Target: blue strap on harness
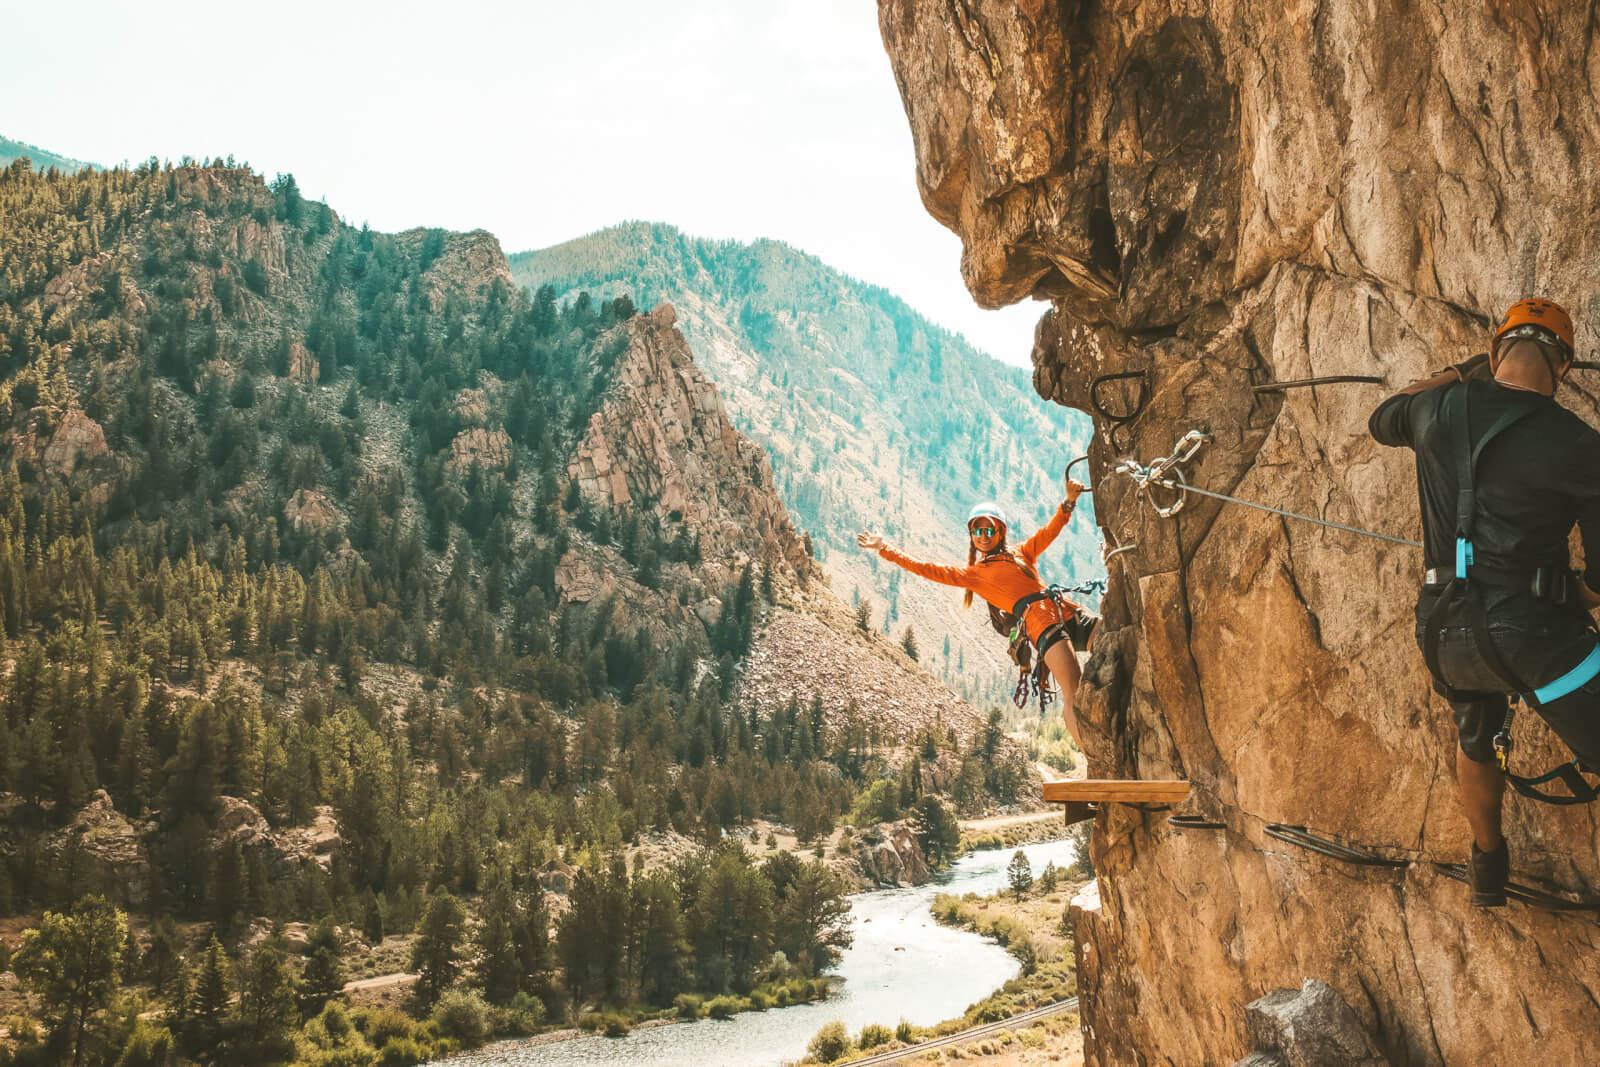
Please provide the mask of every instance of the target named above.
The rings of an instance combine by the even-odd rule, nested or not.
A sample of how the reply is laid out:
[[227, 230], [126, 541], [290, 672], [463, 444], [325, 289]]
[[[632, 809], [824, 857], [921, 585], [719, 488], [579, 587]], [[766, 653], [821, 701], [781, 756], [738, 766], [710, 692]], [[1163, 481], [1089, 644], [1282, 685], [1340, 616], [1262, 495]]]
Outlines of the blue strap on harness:
[[1458, 537], [1456, 545], [1456, 567], [1455, 576], [1460, 579], [1465, 579], [1468, 575], [1468, 570], [1474, 563], [1474, 547], [1471, 541], [1463, 537]]
[[1600, 645], [1597, 645], [1584, 660], [1571, 670], [1546, 685], [1535, 690], [1533, 695], [1540, 705], [1546, 704], [1570, 694], [1587, 683], [1600, 673]]

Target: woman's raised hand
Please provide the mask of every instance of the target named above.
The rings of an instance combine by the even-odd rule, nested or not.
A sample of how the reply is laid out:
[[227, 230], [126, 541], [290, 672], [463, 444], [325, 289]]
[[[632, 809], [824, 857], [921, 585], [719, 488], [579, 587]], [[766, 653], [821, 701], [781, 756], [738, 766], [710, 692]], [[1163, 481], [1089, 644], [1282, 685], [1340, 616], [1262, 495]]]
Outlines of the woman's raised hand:
[[1067, 479], [1067, 486], [1066, 503], [1070, 506], [1075, 505], [1079, 496], [1085, 491], [1086, 487], [1084, 484], [1074, 479]]
[[871, 551], [881, 550], [885, 544], [883, 537], [875, 532], [869, 530], [857, 534], [858, 547]]

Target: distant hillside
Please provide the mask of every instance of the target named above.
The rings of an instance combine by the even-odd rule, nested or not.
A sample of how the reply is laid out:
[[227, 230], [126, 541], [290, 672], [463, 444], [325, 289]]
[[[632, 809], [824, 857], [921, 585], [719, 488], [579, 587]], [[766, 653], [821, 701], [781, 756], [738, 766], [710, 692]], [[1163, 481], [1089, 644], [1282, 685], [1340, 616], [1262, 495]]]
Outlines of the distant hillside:
[[[852, 535], [874, 525], [915, 553], [942, 560], [965, 559], [964, 516], [975, 501], [994, 497], [1026, 533], [1043, 521], [1061, 498], [1063, 467], [1087, 447], [1089, 421], [1035, 395], [1027, 372], [1001, 363], [928, 320], [881, 287], [864, 284], [779, 241], [721, 242], [694, 238], [666, 225], [638, 222], [619, 225], [558, 246], [510, 256], [513, 278], [524, 286], [551, 285], [557, 296], [582, 289], [607, 297], [630, 293], [643, 306], [671, 300], [703, 370], [719, 385], [736, 426], [768, 449], [781, 495], [798, 522], [811, 533], [841, 595], [858, 590], [875, 601], [874, 624], [898, 638], [912, 625], [924, 662], [971, 700], [1001, 700], [1010, 687], [1008, 664], [981, 612], [963, 613], [954, 592], [912, 579], [860, 552]], [[1081, 517], [1042, 561], [1047, 580], [1075, 580], [1102, 574], [1095, 528]]]
[[0, 166], [8, 165], [19, 158], [26, 157], [31, 161], [34, 170], [43, 172], [52, 167], [63, 173], [71, 174], [83, 169], [102, 169], [96, 164], [74, 159], [56, 154], [27, 143], [0, 137]]

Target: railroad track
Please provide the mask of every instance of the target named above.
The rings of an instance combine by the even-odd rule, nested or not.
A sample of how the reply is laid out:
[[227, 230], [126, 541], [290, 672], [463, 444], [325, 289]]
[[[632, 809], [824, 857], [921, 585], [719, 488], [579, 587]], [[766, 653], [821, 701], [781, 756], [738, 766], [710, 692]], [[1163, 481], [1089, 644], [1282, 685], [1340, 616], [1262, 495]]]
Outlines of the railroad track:
[[1078, 1010], [1079, 999], [1077, 996], [1025, 1012], [997, 1022], [986, 1024], [943, 1037], [923, 1042], [895, 1051], [882, 1053], [852, 1062], [849, 1067], [874, 1067], [891, 1064], [949, 1046], [966, 1043], [1009, 1029], [1015, 1029], [1042, 1018], [1059, 1013]]

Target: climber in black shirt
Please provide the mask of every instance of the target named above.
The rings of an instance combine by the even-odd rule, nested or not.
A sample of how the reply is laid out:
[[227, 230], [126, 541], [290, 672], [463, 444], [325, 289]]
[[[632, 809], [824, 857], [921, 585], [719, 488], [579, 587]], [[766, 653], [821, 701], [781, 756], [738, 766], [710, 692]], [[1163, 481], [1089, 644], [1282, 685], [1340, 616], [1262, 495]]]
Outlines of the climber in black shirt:
[[[1600, 601], [1600, 434], [1554, 400], [1554, 391], [1573, 364], [1573, 331], [1567, 312], [1547, 300], [1524, 300], [1513, 306], [1495, 334], [1491, 351], [1410, 386], [1384, 401], [1371, 416], [1369, 430], [1378, 443], [1415, 450], [1424, 532], [1426, 578], [1416, 606], [1417, 634], [1436, 689], [1450, 701], [1460, 742], [1456, 763], [1462, 802], [1474, 839], [1470, 869], [1474, 905], [1503, 905], [1510, 857], [1500, 829], [1508, 747], [1507, 694], [1519, 694], [1536, 708], [1585, 768], [1600, 770], [1600, 650], [1589, 611]], [[1581, 532], [1587, 569], [1580, 575], [1571, 572], [1567, 538], [1575, 523]]]

